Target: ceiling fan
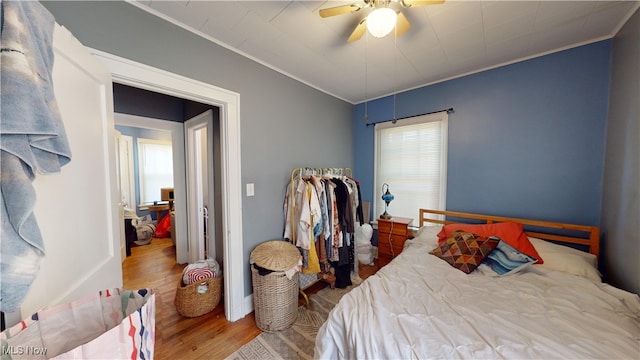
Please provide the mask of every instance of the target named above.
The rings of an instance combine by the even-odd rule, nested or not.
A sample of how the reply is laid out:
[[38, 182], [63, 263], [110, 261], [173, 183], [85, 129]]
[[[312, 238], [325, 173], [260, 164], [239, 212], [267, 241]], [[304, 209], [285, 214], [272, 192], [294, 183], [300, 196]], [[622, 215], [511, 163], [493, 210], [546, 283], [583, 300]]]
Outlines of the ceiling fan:
[[362, 20], [358, 24], [347, 40], [349, 42], [359, 40], [367, 29], [375, 37], [383, 37], [389, 34], [395, 27], [396, 31], [395, 33], [396, 37], [400, 36], [410, 29], [411, 25], [402, 12], [394, 10], [390, 6], [392, 2], [397, 3], [403, 8], [407, 8], [432, 5], [444, 3], [444, 0], [362, 0], [362, 2], [322, 9], [319, 10], [319, 15], [324, 18], [349, 13], [354, 13], [366, 8], [372, 8], [374, 9]]

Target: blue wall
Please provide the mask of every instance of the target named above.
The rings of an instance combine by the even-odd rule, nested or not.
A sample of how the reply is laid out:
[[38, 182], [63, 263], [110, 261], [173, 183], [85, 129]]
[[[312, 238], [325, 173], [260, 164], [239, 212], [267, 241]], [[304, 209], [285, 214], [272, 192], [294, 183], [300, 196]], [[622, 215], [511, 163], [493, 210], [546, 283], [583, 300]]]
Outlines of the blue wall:
[[[602, 186], [606, 121], [607, 117], [612, 41], [606, 40], [398, 94], [396, 98], [396, 117], [401, 118], [453, 107], [456, 112], [449, 114], [449, 133], [447, 210], [464, 211], [595, 225], [599, 225]], [[363, 199], [372, 201], [374, 168], [374, 126], [367, 126], [364, 120], [365, 104], [357, 104], [354, 111], [354, 175], [361, 180]], [[369, 124], [393, 118], [393, 96], [367, 102]]]

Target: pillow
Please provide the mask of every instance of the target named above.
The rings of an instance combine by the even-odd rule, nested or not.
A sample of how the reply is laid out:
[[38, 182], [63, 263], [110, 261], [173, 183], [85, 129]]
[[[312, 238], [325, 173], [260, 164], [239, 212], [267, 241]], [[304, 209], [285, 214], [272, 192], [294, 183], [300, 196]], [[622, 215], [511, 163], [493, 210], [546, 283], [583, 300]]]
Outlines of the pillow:
[[484, 263], [488, 265], [491, 269], [499, 275], [503, 276], [515, 273], [536, 262], [536, 259], [519, 251], [501, 239], [495, 249], [485, 258]]
[[475, 270], [481, 264], [485, 257], [495, 249], [499, 242], [497, 238], [488, 238], [467, 232], [459, 231], [453, 233], [451, 237], [447, 239], [441, 244], [429, 253], [444, 260], [454, 267], [468, 274]]
[[438, 244], [438, 234], [443, 226], [437, 224], [436, 226], [430, 225], [422, 226], [417, 232], [412, 240], [415, 243], [421, 243], [427, 245], [431, 249], [435, 248]]
[[546, 259], [543, 265], [535, 265], [545, 269], [565, 272], [586, 278], [598, 283], [602, 282], [601, 275], [597, 268], [597, 258], [595, 255], [572, 248], [536, 238], [530, 237], [529, 239], [538, 252]]
[[480, 224], [465, 224], [461, 223], [449, 224], [443, 226], [442, 230], [438, 235], [440, 243], [451, 236], [452, 233], [458, 230], [469, 232], [486, 237], [494, 236], [498, 237], [519, 251], [538, 260], [537, 264], [543, 264], [543, 257], [539, 255], [535, 248], [531, 243], [524, 232], [522, 224], [510, 222], [502, 222], [504, 223]]

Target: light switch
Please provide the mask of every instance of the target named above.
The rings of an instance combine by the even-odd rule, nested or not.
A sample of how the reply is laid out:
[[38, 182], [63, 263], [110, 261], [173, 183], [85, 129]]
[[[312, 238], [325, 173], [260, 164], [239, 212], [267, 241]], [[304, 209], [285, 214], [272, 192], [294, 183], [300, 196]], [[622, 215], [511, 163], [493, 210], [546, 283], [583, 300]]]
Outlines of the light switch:
[[250, 197], [255, 195], [254, 188], [254, 184], [252, 183], [247, 183], [246, 186], [246, 193], [247, 197]]

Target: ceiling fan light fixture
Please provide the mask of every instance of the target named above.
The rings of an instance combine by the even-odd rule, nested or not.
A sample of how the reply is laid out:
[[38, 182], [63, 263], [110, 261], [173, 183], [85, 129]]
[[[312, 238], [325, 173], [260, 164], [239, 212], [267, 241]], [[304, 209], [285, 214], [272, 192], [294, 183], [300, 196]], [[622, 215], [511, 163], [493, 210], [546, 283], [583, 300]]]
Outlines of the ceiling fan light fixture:
[[372, 11], [367, 17], [366, 26], [371, 35], [377, 38], [381, 38], [387, 35], [392, 31], [395, 26], [397, 17], [397, 13], [393, 9], [389, 8], [377, 8]]

